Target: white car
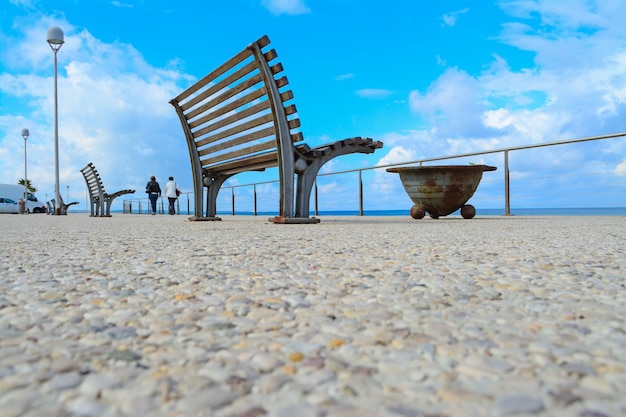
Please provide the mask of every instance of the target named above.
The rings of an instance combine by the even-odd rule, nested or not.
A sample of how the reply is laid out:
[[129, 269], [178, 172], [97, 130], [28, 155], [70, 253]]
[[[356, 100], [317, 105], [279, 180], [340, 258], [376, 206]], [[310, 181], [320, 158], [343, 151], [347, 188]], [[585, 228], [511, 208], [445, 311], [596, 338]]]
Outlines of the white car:
[[0, 197], [0, 213], [13, 213], [17, 214], [18, 212], [18, 203], [12, 199]]

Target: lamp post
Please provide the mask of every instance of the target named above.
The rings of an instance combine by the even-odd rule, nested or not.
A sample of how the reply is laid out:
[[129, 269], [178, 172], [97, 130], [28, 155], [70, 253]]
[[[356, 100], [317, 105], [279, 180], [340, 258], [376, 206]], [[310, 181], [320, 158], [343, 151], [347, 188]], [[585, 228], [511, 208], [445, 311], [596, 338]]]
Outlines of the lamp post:
[[54, 54], [54, 103], [55, 139], [55, 214], [60, 215], [61, 213], [59, 177], [59, 162], [58, 139], [58, 107], [57, 84], [57, 53], [63, 44], [64, 42], [64, 35], [61, 28], [54, 26], [48, 29], [47, 34], [47, 40]]
[[27, 198], [28, 194], [27, 186], [28, 182], [27, 177], [27, 140], [29, 136], [29, 130], [25, 128], [23, 128], [21, 134], [24, 139], [25, 149], [25, 164], [24, 187], [24, 195], [23, 199], [24, 203], [24, 214], [28, 213], [27, 207], [27, 203], [28, 199]]

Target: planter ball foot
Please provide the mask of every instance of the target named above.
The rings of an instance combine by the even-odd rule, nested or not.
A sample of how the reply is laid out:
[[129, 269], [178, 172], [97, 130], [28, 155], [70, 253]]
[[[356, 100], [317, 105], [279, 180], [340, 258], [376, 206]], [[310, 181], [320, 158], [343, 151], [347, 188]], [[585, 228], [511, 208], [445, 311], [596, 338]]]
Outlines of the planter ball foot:
[[468, 205], [463, 205], [461, 208], [461, 214], [464, 219], [470, 219], [474, 218], [476, 214], [476, 210], [474, 206], [467, 204]]
[[422, 219], [425, 215], [426, 211], [424, 206], [420, 204], [417, 204], [412, 206], [410, 210], [410, 214], [413, 219]]

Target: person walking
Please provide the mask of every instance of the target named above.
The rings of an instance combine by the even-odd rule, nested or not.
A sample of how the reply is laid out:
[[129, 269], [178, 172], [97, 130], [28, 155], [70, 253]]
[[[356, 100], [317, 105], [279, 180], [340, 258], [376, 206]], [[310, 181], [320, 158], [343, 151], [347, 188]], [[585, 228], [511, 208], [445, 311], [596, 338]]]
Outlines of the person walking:
[[174, 181], [174, 177], [170, 176], [168, 181], [165, 186], [164, 195], [168, 198], [169, 204], [169, 215], [175, 215], [175, 203], [178, 197], [180, 192], [178, 189], [177, 185]]
[[155, 176], [151, 176], [149, 181], [146, 186], [146, 192], [148, 194], [151, 204], [152, 211], [152, 215], [156, 215], [156, 204], [158, 199], [161, 195], [161, 189], [159, 184], [156, 180]]

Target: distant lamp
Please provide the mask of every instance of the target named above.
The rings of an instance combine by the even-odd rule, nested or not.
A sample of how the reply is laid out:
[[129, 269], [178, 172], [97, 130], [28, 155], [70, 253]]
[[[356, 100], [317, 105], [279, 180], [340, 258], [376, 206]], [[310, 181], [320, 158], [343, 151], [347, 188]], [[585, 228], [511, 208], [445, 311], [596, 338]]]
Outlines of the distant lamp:
[[25, 128], [23, 129], [22, 130], [21, 135], [24, 139], [25, 149], [25, 164], [24, 187], [24, 195], [23, 199], [24, 203], [24, 214], [27, 214], [28, 212], [27, 208], [28, 194], [27, 186], [28, 182], [27, 177], [27, 140], [29, 136], [29, 130]]
[[64, 43], [64, 34], [61, 28], [55, 26], [48, 28], [47, 35], [47, 41], [54, 53], [54, 89], [55, 133], [55, 199], [56, 203], [55, 210], [55, 214], [60, 216], [61, 212], [60, 202], [61, 200], [60, 194], [59, 167], [58, 133], [58, 106], [57, 83], [57, 53], [58, 51]]

